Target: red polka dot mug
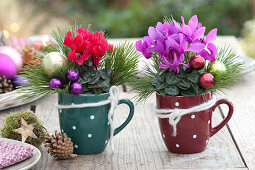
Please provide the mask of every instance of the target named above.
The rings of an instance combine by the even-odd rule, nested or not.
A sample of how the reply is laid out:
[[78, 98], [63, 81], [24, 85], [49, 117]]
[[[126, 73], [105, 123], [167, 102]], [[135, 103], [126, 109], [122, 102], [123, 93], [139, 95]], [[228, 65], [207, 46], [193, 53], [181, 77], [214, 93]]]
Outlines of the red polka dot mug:
[[[176, 126], [176, 136], [173, 135], [173, 126], [169, 124], [169, 118], [159, 118], [159, 124], [162, 137], [167, 148], [170, 152], [186, 154], [194, 153], [198, 153], [204, 151], [206, 147], [210, 137], [211, 137], [224, 127], [225, 124], [229, 121], [232, 116], [233, 112], [233, 107], [232, 103], [225, 99], [221, 99], [216, 102], [211, 108], [198, 112], [189, 113], [182, 116]], [[208, 92], [206, 93], [194, 96], [162, 96], [159, 94], [156, 95], [157, 105], [157, 109], [188, 109], [202, 104], [212, 99], [212, 92]], [[212, 127], [212, 114], [216, 107], [221, 104], [226, 104], [229, 108], [228, 114], [226, 118], [218, 125], [216, 127]], [[171, 114], [170, 112], [166, 114]]]

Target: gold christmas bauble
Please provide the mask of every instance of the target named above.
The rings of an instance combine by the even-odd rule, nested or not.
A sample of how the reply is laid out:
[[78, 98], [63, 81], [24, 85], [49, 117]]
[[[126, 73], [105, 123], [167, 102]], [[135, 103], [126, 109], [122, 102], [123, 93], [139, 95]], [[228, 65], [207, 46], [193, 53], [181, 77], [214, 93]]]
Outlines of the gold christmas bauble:
[[51, 76], [58, 71], [65, 67], [67, 67], [67, 58], [62, 54], [58, 52], [50, 52], [52, 53], [48, 53], [43, 59], [42, 62], [42, 66], [44, 70], [47, 74]]

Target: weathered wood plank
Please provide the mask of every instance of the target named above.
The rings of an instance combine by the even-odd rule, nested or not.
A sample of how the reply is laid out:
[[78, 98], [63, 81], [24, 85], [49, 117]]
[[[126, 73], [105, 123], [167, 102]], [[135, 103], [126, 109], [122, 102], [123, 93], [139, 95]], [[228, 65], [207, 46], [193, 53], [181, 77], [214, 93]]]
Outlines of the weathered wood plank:
[[[255, 169], [255, 132], [255, 107], [254, 103], [255, 103], [255, 86], [254, 82], [255, 80], [255, 71], [246, 75], [242, 77], [241, 83], [232, 90], [226, 91], [227, 96], [223, 96], [233, 102], [235, 110], [233, 117], [230, 121], [228, 125], [231, 132], [235, 140], [244, 160], [247, 165], [249, 169]], [[223, 107], [224, 114], [228, 108]]]
[[[140, 104], [136, 105], [135, 116], [129, 125], [120, 133], [114, 138], [115, 150], [113, 154], [109, 147], [102, 154], [94, 155], [79, 155], [77, 159], [64, 161], [59, 161], [55, 159], [43, 152], [43, 156], [39, 163], [32, 169], [160, 169], [183, 168], [234, 168], [245, 167], [226, 127], [213, 137], [211, 139], [206, 150], [202, 153], [189, 155], [184, 155], [169, 153], [164, 145], [160, 135], [157, 118], [152, 115], [153, 103], [156, 96], [152, 96], [148, 100], [146, 104]], [[51, 132], [59, 128], [58, 115], [57, 111], [54, 107], [54, 105], [57, 101], [57, 95], [53, 95], [38, 101], [36, 111], [39, 117], [44, 123], [45, 127]], [[120, 105], [115, 112], [115, 127], [125, 120], [128, 111], [128, 107], [124, 105]], [[134, 94], [121, 93], [120, 98], [131, 98]], [[214, 118], [218, 123], [222, 119], [220, 114], [215, 113]]]

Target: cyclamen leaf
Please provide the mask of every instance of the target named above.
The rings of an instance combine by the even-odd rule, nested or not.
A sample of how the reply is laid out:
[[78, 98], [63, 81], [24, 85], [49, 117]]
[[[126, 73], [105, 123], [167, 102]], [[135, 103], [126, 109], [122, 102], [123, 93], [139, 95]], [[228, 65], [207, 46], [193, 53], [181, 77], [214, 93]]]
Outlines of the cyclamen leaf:
[[161, 90], [159, 91], [160, 95], [165, 96], [166, 96], [166, 91], [165, 90]]
[[182, 79], [177, 83], [177, 85], [178, 87], [184, 90], [187, 90], [190, 86], [190, 82], [188, 80]]
[[179, 90], [177, 86], [175, 85], [170, 85], [172, 86], [168, 86], [165, 90], [167, 95], [174, 96], [178, 95], [179, 94]]
[[166, 75], [166, 83], [169, 85], [175, 84], [179, 82], [179, 79], [176, 77], [174, 72], [168, 72]]
[[147, 89], [151, 91], [156, 91], [156, 88], [153, 86], [151, 86]]
[[190, 75], [186, 77], [193, 83], [197, 83], [199, 79], [200, 76], [199, 73], [191, 72], [193, 73], [189, 74]]
[[93, 89], [93, 90], [96, 95], [98, 95], [102, 93], [102, 89], [100, 88], [97, 88]]
[[196, 94], [199, 94], [198, 90], [199, 88], [198, 84], [193, 83], [192, 82], [191, 87], [195, 90]]
[[158, 75], [154, 78], [158, 79], [156, 80], [163, 83], [164, 81], [165, 83], [165, 76], [166, 78], [165, 74], [160, 74], [162, 75]]
[[196, 95], [196, 93], [194, 89], [192, 88], [187, 89], [189, 90], [183, 90], [181, 91], [181, 95], [186, 96], [192, 96]]
[[163, 83], [158, 82], [156, 86], [156, 89], [159, 90], [160, 90], [166, 87], [166, 85], [167, 84]]
[[158, 80], [156, 78], [152, 79], [152, 83], [151, 81], [152, 85], [156, 86], [158, 82], [159, 81]]

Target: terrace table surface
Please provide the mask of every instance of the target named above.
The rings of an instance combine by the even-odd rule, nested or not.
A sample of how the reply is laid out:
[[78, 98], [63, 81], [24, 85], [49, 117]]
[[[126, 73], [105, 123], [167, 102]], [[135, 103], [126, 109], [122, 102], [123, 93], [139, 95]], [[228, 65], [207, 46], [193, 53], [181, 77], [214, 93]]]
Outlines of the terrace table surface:
[[[229, 123], [224, 128], [211, 138], [205, 151], [201, 153], [193, 154], [176, 154], [168, 152], [164, 144], [160, 134], [157, 118], [152, 114], [155, 101], [155, 93], [144, 103], [136, 104], [134, 117], [127, 127], [120, 133], [114, 137], [115, 152], [111, 152], [109, 145], [103, 153], [95, 155], [78, 155], [78, 158], [67, 160], [56, 160], [48, 154], [43, 146], [42, 157], [37, 165], [31, 168], [35, 170], [44, 169], [97, 169], [255, 169], [255, 104], [255, 73], [251, 72], [242, 76], [241, 82], [231, 90], [225, 90], [226, 95], [218, 95], [216, 96], [226, 98], [233, 102], [235, 108], [233, 116]], [[2, 127], [4, 120], [9, 113], [21, 110], [26, 110], [35, 109], [35, 113], [43, 123], [45, 127], [51, 134], [55, 130], [59, 130], [58, 112], [54, 105], [57, 103], [57, 94], [46, 96], [32, 103], [19, 107], [6, 110], [0, 111], [0, 127]], [[231, 45], [240, 55], [244, 55], [235, 37], [229, 36], [221, 36], [216, 41], [217, 46], [222, 46], [226, 43]], [[114, 123], [115, 128], [124, 121], [128, 113], [128, 107], [124, 105], [121, 105], [115, 110]], [[223, 106], [222, 109], [217, 109], [213, 115], [213, 127], [222, 121], [226, 112]], [[131, 99], [134, 95], [133, 93], [123, 92], [121, 89], [120, 98], [127, 98]], [[122, 39], [109, 40], [114, 44], [125, 41]], [[138, 39], [126, 39], [132, 42]]]

